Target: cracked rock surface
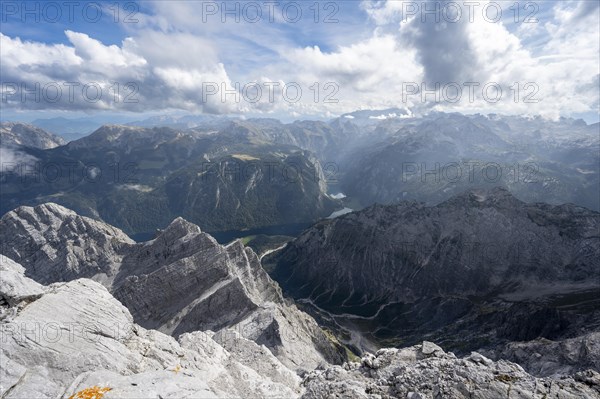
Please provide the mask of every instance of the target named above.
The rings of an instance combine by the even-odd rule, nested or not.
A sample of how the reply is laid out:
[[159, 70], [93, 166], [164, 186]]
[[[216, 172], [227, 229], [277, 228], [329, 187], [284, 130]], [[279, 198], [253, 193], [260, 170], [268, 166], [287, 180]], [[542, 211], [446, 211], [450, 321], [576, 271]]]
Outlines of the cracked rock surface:
[[[228, 338], [227, 349], [212, 338], [210, 331], [183, 334], [177, 340], [158, 331], [147, 330], [134, 323], [131, 314], [101, 285], [86, 278], [42, 287], [43, 293], [36, 291], [34, 300], [29, 295], [32, 286], [40, 290], [40, 285], [21, 275], [24, 284], [16, 286], [21, 302], [14, 303], [15, 310], [0, 323], [2, 345], [0, 353], [0, 398], [45, 398], [68, 397], [74, 393], [93, 386], [110, 387], [104, 398], [188, 397], [296, 397], [301, 391], [299, 377], [280, 362], [268, 349], [238, 335]], [[3, 261], [2, 278], [8, 270], [12, 274], [23, 273], [18, 263]], [[0, 294], [6, 296], [6, 284], [2, 284]]]

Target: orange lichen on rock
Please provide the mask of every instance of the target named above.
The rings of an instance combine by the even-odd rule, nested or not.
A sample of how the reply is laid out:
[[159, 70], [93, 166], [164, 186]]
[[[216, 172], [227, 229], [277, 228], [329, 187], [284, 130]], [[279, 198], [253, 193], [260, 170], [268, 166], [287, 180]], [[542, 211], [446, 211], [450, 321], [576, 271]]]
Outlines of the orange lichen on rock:
[[84, 389], [70, 396], [69, 399], [102, 399], [105, 393], [112, 390], [112, 388], [106, 387], [100, 388], [102, 387], [94, 386], [89, 388]]

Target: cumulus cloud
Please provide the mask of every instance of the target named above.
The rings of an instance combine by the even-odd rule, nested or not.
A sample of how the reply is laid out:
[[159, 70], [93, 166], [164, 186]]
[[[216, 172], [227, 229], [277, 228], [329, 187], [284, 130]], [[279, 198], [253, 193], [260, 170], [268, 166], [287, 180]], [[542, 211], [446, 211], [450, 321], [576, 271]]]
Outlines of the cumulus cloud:
[[[553, 118], [574, 113], [597, 111], [599, 101], [598, 86], [600, 65], [598, 58], [599, 14], [597, 1], [573, 1], [546, 3], [538, 23], [507, 26], [507, 18], [492, 23], [480, 11], [490, 2], [480, 2], [472, 16], [463, 5], [461, 18], [455, 23], [429, 16], [423, 20], [420, 13], [407, 13], [406, 2], [364, 0], [359, 8], [370, 18], [368, 23], [352, 21], [371, 30], [358, 36], [341, 37], [337, 32], [343, 23], [333, 25], [304, 23], [302, 27], [312, 29], [314, 43], [307, 45], [294, 41], [291, 32], [298, 27], [278, 18], [272, 23], [221, 23], [218, 16], [203, 22], [202, 7], [193, 7], [187, 2], [153, 2], [149, 6], [150, 13], [137, 15], [140, 24], [127, 27], [129, 36], [118, 45], [106, 45], [83, 32], [65, 31], [69, 44], [48, 44], [32, 42], [0, 34], [3, 57], [2, 95], [5, 106], [33, 109], [105, 109], [139, 111], [174, 109], [213, 113], [278, 112], [300, 117], [310, 115], [334, 115], [365, 108], [408, 108], [414, 115], [434, 109], [444, 111], [538, 114]], [[22, 83], [29, 88], [36, 84], [80, 82], [74, 91], [80, 98], [72, 102], [66, 86], [58, 101], [31, 101], [32, 94], [24, 100], [17, 90]], [[82, 101], [82, 85], [95, 82], [104, 95], [97, 101]], [[300, 101], [287, 101], [285, 86], [291, 83], [301, 86], [302, 94]], [[458, 101], [448, 101], [455, 91], [448, 84], [461, 86], [462, 95]], [[443, 8], [454, 2], [442, 0], [428, 3], [430, 7]], [[248, 101], [244, 94], [254, 97], [257, 86], [263, 93], [257, 101]], [[465, 83], [477, 83], [472, 99]], [[503, 91], [499, 101], [490, 101], [498, 87]], [[509, 4], [503, 3], [503, 12], [510, 16]], [[494, 83], [491, 90], [483, 92], [483, 85]], [[430, 92], [437, 85], [441, 87], [436, 96]], [[89, 88], [89, 95], [95, 94], [95, 88]], [[424, 2], [412, 2], [423, 8]]]
[[[317, 46], [291, 50], [284, 55], [289, 63], [295, 66], [288, 80], [299, 81], [307, 85], [317, 82], [324, 84], [328, 82], [335, 82], [339, 89], [335, 96], [338, 102], [325, 104], [332, 111], [340, 113], [370, 107], [377, 108], [398, 106], [404, 83], [421, 80], [423, 69], [416, 60], [416, 54], [413, 49], [400, 47], [394, 36], [388, 34], [376, 35], [349, 46], [341, 46], [334, 51], [324, 52]], [[323, 108], [324, 104], [315, 104]]]
[[204, 96], [203, 83], [210, 82], [231, 89], [231, 82], [223, 64], [218, 63], [210, 45], [187, 34], [164, 34], [153, 32], [125, 39], [120, 46], [112, 45], [108, 46], [84, 33], [65, 31], [71, 45], [56, 44], [52, 45], [25, 41], [0, 34], [0, 43], [3, 55], [2, 100], [5, 105], [23, 109], [47, 109], [84, 110], [107, 109], [134, 111], [156, 110], [174, 108], [215, 113], [236, 112], [236, 105], [212, 96]]
[[[426, 6], [431, 11], [436, 4], [440, 10], [449, 4], [465, 4], [443, 0], [413, 3], [418, 10], [407, 8], [410, 2], [380, 1], [365, 1], [362, 6], [380, 29], [395, 32], [396, 39], [402, 46], [415, 49], [417, 62], [423, 67], [422, 83], [426, 89], [433, 89], [437, 83], [442, 88], [440, 96], [417, 95], [422, 107], [447, 111], [537, 114], [553, 118], [579, 112], [598, 111], [598, 93], [597, 86], [600, 64], [598, 60], [600, 28], [598, 2], [574, 1], [553, 3], [550, 12], [538, 13], [538, 22], [526, 24], [523, 20], [528, 13], [523, 11], [517, 29], [509, 29], [506, 18], [495, 21], [495, 8], [498, 2], [479, 2], [479, 6], [471, 11], [461, 6], [462, 17], [451, 23], [456, 14], [449, 13], [436, 15], [422, 13]], [[462, 85], [466, 82], [474, 82], [480, 85], [474, 90], [474, 101], [463, 91], [460, 101], [450, 102], [443, 91], [444, 86], [452, 82]], [[503, 4], [503, 14], [513, 17], [510, 5]], [[496, 102], [495, 87], [502, 89], [502, 96]], [[492, 85], [487, 97], [481, 87], [487, 84]]]

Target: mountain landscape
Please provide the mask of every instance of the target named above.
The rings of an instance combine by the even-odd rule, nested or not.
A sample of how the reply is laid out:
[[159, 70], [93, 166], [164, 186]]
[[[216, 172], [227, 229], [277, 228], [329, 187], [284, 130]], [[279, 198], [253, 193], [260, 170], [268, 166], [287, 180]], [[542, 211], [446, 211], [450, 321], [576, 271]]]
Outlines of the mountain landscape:
[[[343, 115], [328, 122], [301, 121], [285, 124], [273, 119], [228, 120], [221, 118], [197, 118], [194, 126], [150, 127], [115, 125], [103, 126], [88, 136], [57, 147], [46, 149], [31, 144], [33, 128], [22, 134], [12, 133], [12, 142], [20, 145], [14, 162], [2, 169], [1, 213], [5, 213], [21, 205], [33, 206], [47, 202], [56, 202], [85, 215], [103, 220], [136, 237], [151, 238], [156, 229], [165, 228], [174, 218], [181, 216], [217, 235], [227, 232], [278, 227], [278, 234], [293, 235], [320, 219], [344, 208], [358, 210], [376, 203], [387, 204], [405, 200], [415, 200], [434, 205], [470, 189], [503, 186], [522, 201], [560, 204], [569, 202], [598, 211], [600, 152], [599, 124], [589, 125], [582, 121], [564, 119], [556, 122], [518, 117], [447, 114], [435, 113], [422, 118], [407, 117], [398, 110], [383, 110]], [[44, 142], [46, 136], [38, 131], [37, 142]]]
[[0, 394], [1, 398], [283, 397], [322, 398], [593, 398], [600, 397], [600, 222], [599, 204], [600, 140], [594, 133], [598, 126], [567, 118], [552, 122], [537, 118], [434, 113], [417, 118], [397, 109], [352, 112], [327, 121], [282, 122], [275, 119], [241, 119], [221, 117], [158, 117], [122, 125], [105, 125], [69, 143], [30, 124], [4, 123], [2, 133], [0, 248], [0, 326], [2, 334]]
[[422, 120], [408, 119], [378, 124], [371, 134], [377, 137], [359, 148], [351, 157], [356, 161], [348, 164], [342, 182], [342, 189], [347, 195], [355, 197], [366, 205], [376, 202], [385, 204], [405, 200], [415, 200], [435, 204], [474, 187], [491, 188], [498, 186], [506, 187], [521, 200], [557, 204], [570, 202], [596, 210], [600, 210], [597, 194], [600, 190], [597, 173], [600, 168], [600, 147], [599, 124], [589, 125], [582, 121], [564, 119], [554, 122], [536, 119], [490, 115], [465, 116], [457, 114], [439, 114]]
[[130, 234], [152, 235], [156, 229], [165, 228], [176, 216], [183, 216], [211, 231], [223, 231], [310, 223], [328, 215], [336, 209], [337, 201], [328, 196], [326, 177], [316, 157], [304, 150], [286, 143], [287, 138], [280, 143], [267, 141], [267, 134], [258, 134], [242, 125], [232, 123], [227, 130], [219, 132], [201, 130], [183, 132], [169, 128], [148, 128], [117, 126], [105, 126], [86, 137], [49, 151], [28, 148], [21, 151], [32, 161], [32, 166], [6, 170], [3, 177], [2, 208], [3, 214], [19, 205], [34, 205], [48, 201], [53, 201], [71, 208], [84, 215], [99, 218], [115, 225]]
[[88, 278], [101, 282], [129, 310], [135, 322], [142, 326], [177, 336], [187, 332], [211, 330], [217, 333], [230, 328], [243, 332], [257, 342], [268, 346], [292, 369], [305, 367], [311, 370], [324, 361], [341, 361], [345, 355], [341, 347], [337, 349], [312, 319], [285, 301], [279, 288], [263, 270], [255, 253], [237, 240], [226, 246], [220, 246], [211, 236], [201, 232], [199, 227], [180, 218], [176, 219], [152, 241], [136, 244], [121, 231], [111, 226], [78, 215], [60, 206], [49, 203], [33, 208], [23, 207], [7, 214], [0, 220], [0, 229], [5, 247], [4, 254], [24, 267], [26, 276], [45, 284]]
[[505, 189], [472, 190], [433, 207], [411, 201], [388, 206], [375, 205], [360, 211], [317, 223], [280, 251], [265, 258], [263, 262], [283, 288], [325, 322], [345, 334], [347, 343], [370, 349], [384, 346], [413, 345], [424, 337], [460, 354], [483, 349], [495, 350], [510, 342], [524, 342], [541, 338], [556, 340], [577, 337], [598, 331], [600, 324], [599, 304], [600, 298], [600, 214], [574, 205], [551, 206], [546, 204], [521, 202]]
[[[291, 299], [283, 297], [278, 285], [265, 273], [255, 253], [237, 240], [223, 247], [198, 227], [178, 217], [152, 241], [137, 244], [116, 228], [77, 214], [59, 205], [48, 203], [32, 208], [24, 206], [6, 214], [0, 221], [2, 245], [0, 292], [1, 303], [0, 324], [3, 339], [0, 393], [6, 398], [41, 397], [160, 397], [288, 397], [319, 398], [331, 396], [369, 398], [378, 397], [501, 397], [514, 394], [536, 397], [595, 398], [600, 392], [600, 375], [597, 371], [600, 336], [592, 333], [583, 341], [563, 344], [559, 350], [566, 358], [579, 359], [576, 367], [555, 369], [551, 378], [543, 367], [551, 360], [532, 356], [527, 366], [537, 371], [533, 375], [508, 360], [495, 361], [475, 351], [461, 358], [426, 340], [409, 347], [382, 349], [357, 357], [328, 330], [319, 327], [313, 318], [296, 307]], [[528, 352], [537, 354], [552, 343], [531, 342]], [[515, 344], [514, 353], [524, 353], [523, 344]]]
[[129, 0], [82, 2], [0, 1], [0, 399], [600, 399], [600, 0], [531, 1], [246, 1]]

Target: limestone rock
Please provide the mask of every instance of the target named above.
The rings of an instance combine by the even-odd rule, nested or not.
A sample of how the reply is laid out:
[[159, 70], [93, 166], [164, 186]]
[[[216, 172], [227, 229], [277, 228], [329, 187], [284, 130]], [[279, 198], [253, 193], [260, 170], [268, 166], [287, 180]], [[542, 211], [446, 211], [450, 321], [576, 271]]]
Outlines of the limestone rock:
[[26, 275], [41, 283], [62, 282], [84, 277], [101, 282], [128, 308], [135, 322], [145, 328], [158, 330], [175, 337], [193, 331], [234, 329], [243, 336], [265, 346], [286, 365], [300, 371], [307, 371], [327, 362], [343, 362], [344, 356], [330, 341], [312, 318], [284, 299], [279, 287], [264, 270], [256, 254], [237, 240], [225, 246], [221, 245], [197, 226], [178, 217], [152, 241], [136, 244], [120, 230], [104, 223], [80, 216], [61, 206], [50, 203], [34, 207], [22, 207], [8, 213], [0, 221], [0, 238], [4, 244], [2, 250], [5, 256], [24, 265]]
[[61, 137], [55, 135], [35, 126], [29, 124], [14, 122], [2, 122], [0, 125], [0, 142], [4, 147], [11, 146], [23, 146], [41, 149], [48, 149], [57, 147], [66, 144], [66, 141]]
[[437, 345], [431, 342], [427, 341], [423, 341], [421, 350], [424, 355], [433, 355], [438, 353], [442, 353], [442, 355], [444, 351]]
[[[221, 346], [206, 333], [184, 334], [178, 343], [174, 338], [156, 331], [147, 330], [133, 323], [133, 316], [101, 285], [86, 278], [64, 283], [56, 283], [46, 288], [45, 292], [24, 307], [17, 309], [14, 317], [0, 322], [2, 345], [0, 352], [0, 397], [12, 398], [68, 397], [72, 394], [94, 386], [110, 388], [104, 397], [109, 398], [170, 397], [297, 397], [300, 393], [299, 379], [267, 350], [238, 336], [240, 346], [233, 354]], [[26, 283], [18, 287], [17, 294], [23, 296], [34, 282], [23, 276]], [[258, 360], [254, 365], [251, 361], [252, 357]]]
[[0, 221], [0, 253], [24, 266], [26, 270], [25, 275], [42, 284], [71, 280], [84, 277], [93, 279], [109, 285], [116, 275], [121, 260], [125, 250], [131, 247], [135, 242], [120, 230], [105, 223], [81, 216], [70, 210], [54, 203], [47, 203], [36, 207], [20, 207], [4, 215]]
[[8, 258], [0, 255], [0, 320], [4, 317], [4, 312], [11, 308], [26, 302], [33, 301], [43, 294], [44, 287], [32, 280], [23, 276], [25, 270], [22, 266]]
[[[536, 378], [528, 374], [518, 365], [505, 361], [493, 362], [484, 360], [483, 355], [475, 356], [480, 362], [475, 362], [470, 359], [459, 359], [442, 351], [435, 351], [435, 356], [424, 357], [422, 344], [394, 351], [386, 350], [366, 357], [370, 360], [359, 367], [336, 366], [314, 371], [308, 375], [304, 382], [306, 389], [302, 399], [331, 398], [359, 398], [363, 399], [400, 398], [416, 398], [429, 399], [450, 398], [454, 399], [471, 398], [495, 399], [508, 397], [540, 399], [552, 397], [575, 399], [590, 399], [597, 398], [599, 393], [592, 385], [598, 373], [592, 372], [573, 378], [554, 379]], [[371, 366], [376, 363], [380, 365], [376, 369]], [[412, 357], [405, 353], [412, 352]]]

